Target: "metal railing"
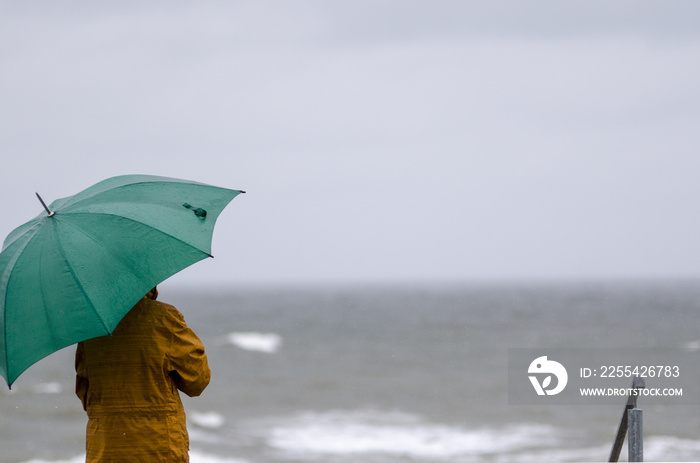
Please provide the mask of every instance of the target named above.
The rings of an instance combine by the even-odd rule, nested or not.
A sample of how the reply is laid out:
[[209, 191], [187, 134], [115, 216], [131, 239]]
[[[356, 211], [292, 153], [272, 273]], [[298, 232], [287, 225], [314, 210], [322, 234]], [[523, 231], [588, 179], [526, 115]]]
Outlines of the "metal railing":
[[628, 462], [643, 462], [643, 443], [642, 410], [637, 408], [637, 395], [634, 390], [646, 388], [644, 378], [636, 376], [633, 381], [632, 387], [633, 389], [629, 396], [619, 424], [617, 434], [610, 453], [609, 462], [617, 462], [623, 445], [626, 433], [628, 438]]

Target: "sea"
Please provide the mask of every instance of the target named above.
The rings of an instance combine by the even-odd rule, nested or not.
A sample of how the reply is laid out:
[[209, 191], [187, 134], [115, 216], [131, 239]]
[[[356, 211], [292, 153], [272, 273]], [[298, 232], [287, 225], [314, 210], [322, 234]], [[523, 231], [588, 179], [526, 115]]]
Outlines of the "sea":
[[[627, 398], [621, 397], [613, 403], [589, 405], [511, 405], [508, 393], [508, 355], [511, 348], [674, 348], [700, 353], [700, 282], [694, 281], [571, 282], [332, 285], [224, 287], [187, 289], [162, 286], [159, 299], [176, 305], [205, 344], [212, 372], [212, 382], [199, 398], [183, 397], [188, 421], [191, 463], [391, 463], [548, 462], [607, 461]], [[74, 394], [73, 345], [42, 360], [21, 375], [10, 391], [4, 381], [0, 386], [0, 463], [76, 463], [84, 461], [86, 416]], [[700, 405], [653, 404], [640, 397], [637, 406], [643, 410], [644, 461], [700, 461]], [[626, 443], [619, 460], [628, 459]]]

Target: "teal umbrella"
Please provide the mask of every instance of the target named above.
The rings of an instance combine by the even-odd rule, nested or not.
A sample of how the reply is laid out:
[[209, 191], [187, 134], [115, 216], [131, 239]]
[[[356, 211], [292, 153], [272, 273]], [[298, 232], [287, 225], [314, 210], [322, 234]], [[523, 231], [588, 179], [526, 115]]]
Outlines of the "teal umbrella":
[[227, 204], [242, 191], [227, 189], [184, 180], [142, 175], [127, 175], [107, 179], [71, 197], [56, 200], [48, 206], [41, 201], [46, 211], [8, 234], [0, 254], [0, 372], [10, 386], [21, 373], [34, 363], [53, 352], [77, 342], [111, 333], [130, 308], [155, 285], [188, 266], [211, 255], [211, 240], [216, 219]]

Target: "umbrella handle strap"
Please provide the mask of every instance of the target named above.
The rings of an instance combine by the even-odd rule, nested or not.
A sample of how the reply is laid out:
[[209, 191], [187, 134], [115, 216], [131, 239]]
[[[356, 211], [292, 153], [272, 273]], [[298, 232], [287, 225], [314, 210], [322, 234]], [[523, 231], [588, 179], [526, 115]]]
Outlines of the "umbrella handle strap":
[[201, 208], [197, 207], [195, 207], [187, 203], [182, 204], [184, 207], [193, 211], [195, 215], [201, 219], [205, 219], [207, 214], [207, 211]]

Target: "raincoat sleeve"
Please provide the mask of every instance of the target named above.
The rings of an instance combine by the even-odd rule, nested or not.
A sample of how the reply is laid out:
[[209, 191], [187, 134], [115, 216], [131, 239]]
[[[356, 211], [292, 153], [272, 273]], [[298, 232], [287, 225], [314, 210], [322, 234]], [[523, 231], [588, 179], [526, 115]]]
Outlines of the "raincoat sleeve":
[[76, 382], [75, 390], [76, 394], [81, 401], [84, 410], [87, 410], [87, 394], [88, 390], [87, 367], [85, 361], [84, 348], [82, 343], [78, 343], [75, 358]]
[[172, 331], [172, 343], [168, 354], [169, 372], [179, 390], [192, 397], [200, 395], [210, 381], [210, 370], [203, 343], [186, 324], [183, 316], [173, 307], [171, 312], [174, 325]]

